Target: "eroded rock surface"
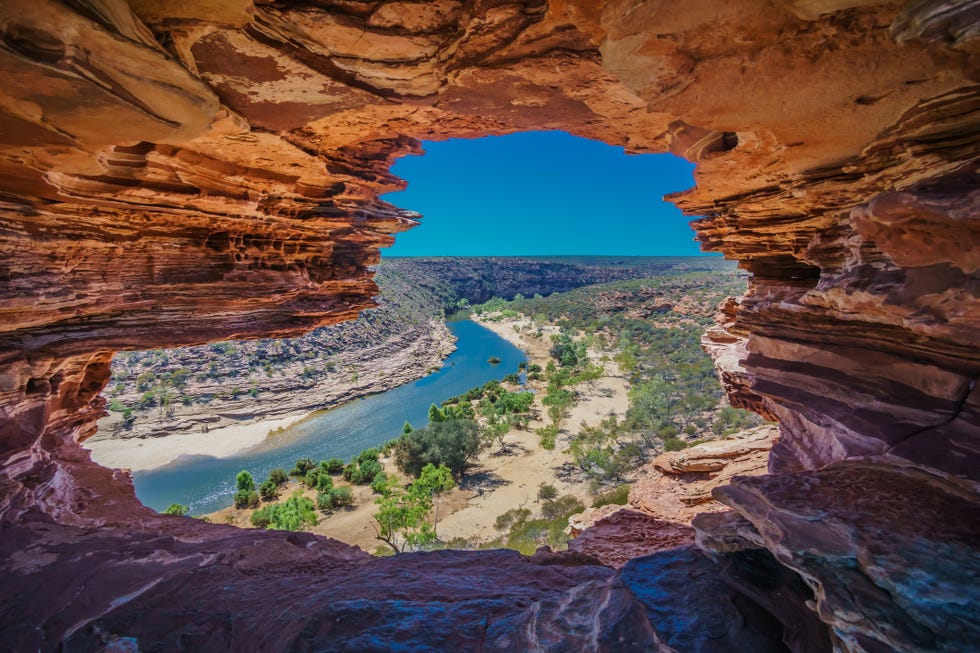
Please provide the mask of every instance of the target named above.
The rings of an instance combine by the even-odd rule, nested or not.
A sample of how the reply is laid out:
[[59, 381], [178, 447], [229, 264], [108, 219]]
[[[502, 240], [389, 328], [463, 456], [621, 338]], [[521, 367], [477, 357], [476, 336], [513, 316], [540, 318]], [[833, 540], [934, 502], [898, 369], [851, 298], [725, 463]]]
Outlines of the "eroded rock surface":
[[696, 514], [711, 510], [720, 510], [724, 507], [712, 498], [712, 490], [727, 484], [736, 476], [751, 476], [765, 473], [768, 455], [776, 429], [772, 426], [761, 426], [715, 441], [702, 443], [679, 451], [663, 453], [641, 470], [638, 480], [632, 484], [629, 500], [631, 506], [654, 517], [688, 525]]
[[638, 472], [638, 479], [632, 483], [627, 506], [609, 505], [589, 509], [570, 518], [567, 532], [575, 539], [569, 540], [569, 549], [593, 555], [605, 564], [619, 568], [633, 558], [695, 543], [695, 532], [690, 525], [696, 515], [725, 510], [726, 506], [712, 497], [714, 488], [726, 485], [736, 476], [765, 474], [768, 454], [776, 428], [769, 425], [747, 430], [723, 439], [702, 443], [676, 452], [664, 452]]
[[[980, 507], [969, 484], [917, 467], [885, 460], [840, 461], [821, 470], [739, 479], [715, 491], [716, 497], [739, 513], [741, 525], [726, 529], [730, 537], [740, 530], [745, 549], [765, 547], [782, 563], [797, 572], [815, 589], [816, 608], [821, 618], [832, 626], [840, 647], [846, 650], [897, 650], [958, 651], [973, 648], [980, 625], [979, 602], [973, 580], [980, 571]], [[694, 523], [707, 549], [724, 550], [706, 543], [718, 521], [700, 519]]]
[[[980, 466], [980, 331], [977, 160], [980, 155], [980, 45], [975, 2], [831, 0], [703, 2], [551, 0], [402, 2], [156, 2], [20, 0], [0, 6], [0, 354], [0, 509], [5, 547], [43, 545], [16, 570], [5, 562], [4, 619], [29, 646], [53, 651], [66, 636], [89, 648], [102, 645], [94, 626], [107, 605], [139, 606], [153, 638], [189, 615], [164, 602], [169, 557], [125, 542], [156, 539], [165, 529], [137, 505], [124, 476], [95, 467], [75, 443], [92, 434], [113, 350], [294, 334], [352, 317], [373, 302], [369, 266], [395, 234], [418, 218], [377, 198], [402, 184], [387, 171], [394, 157], [420, 150], [417, 139], [477, 136], [529, 129], [562, 129], [641, 152], [670, 151], [697, 162], [697, 187], [673, 198], [691, 216], [703, 247], [738, 260], [752, 275], [749, 291], [707, 338], [735, 404], [751, 407], [781, 422], [767, 477], [737, 482], [724, 500], [752, 524], [779, 561], [820, 586], [819, 610], [843, 649], [875, 651], [892, 644], [922, 650], [954, 650], [978, 630], [961, 609], [975, 600], [975, 589], [943, 580], [925, 592], [914, 579], [971, 577], [978, 539], [955, 525], [976, 506]], [[532, 601], [493, 641], [505, 642], [519, 631], [550, 645], [579, 628], [578, 614], [591, 605], [629, 606], [624, 589], [585, 590], [595, 570], [540, 581], [560, 589]], [[644, 632], [646, 622], [679, 651], [710, 646], [682, 619], [639, 618], [625, 609], [584, 621], [588, 633]], [[273, 557], [242, 575], [194, 573], [181, 593], [205, 601], [228, 582], [256, 588], [280, 577]], [[123, 552], [146, 586], [71, 584], [114, 550]], [[787, 531], [822, 554], [781, 541], [782, 504], [803, 516], [823, 502], [849, 544], [800, 517]], [[850, 477], [873, 496], [886, 486], [893, 499], [864, 503], [859, 520], [819, 487], [846, 489]], [[723, 625], [719, 642], [772, 642], [785, 626], [755, 629]], [[44, 611], [39, 590], [74, 587], [71, 620]], [[871, 586], [837, 565], [861, 548], [883, 566], [866, 568]], [[85, 529], [98, 553], [83, 565], [59, 568], [58, 559], [80, 559], [86, 538], [59, 539], [64, 528]], [[895, 531], [906, 545], [880, 554], [866, 547], [871, 534]], [[351, 602], [345, 614], [395, 615], [407, 606]], [[225, 529], [198, 527], [199, 545], [220, 555]], [[187, 641], [221, 647], [226, 631], [213, 624]], [[912, 463], [927, 477], [949, 479], [945, 489], [903, 470]], [[506, 575], [519, 559], [500, 557], [491, 573]], [[296, 642], [319, 642], [321, 622]], [[221, 604], [226, 625], [237, 623], [235, 608]], [[844, 461], [876, 456], [874, 470]], [[945, 554], [938, 572], [924, 552]], [[43, 546], [64, 544], [53, 559]]]

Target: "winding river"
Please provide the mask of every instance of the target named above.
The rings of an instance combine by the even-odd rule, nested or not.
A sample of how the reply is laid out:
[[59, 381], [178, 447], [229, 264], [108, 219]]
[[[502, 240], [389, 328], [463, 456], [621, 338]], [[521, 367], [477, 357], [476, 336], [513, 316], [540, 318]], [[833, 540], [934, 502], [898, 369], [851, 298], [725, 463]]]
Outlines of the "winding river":
[[[447, 358], [442, 369], [414, 382], [328, 410], [317, 412], [252, 448], [231, 457], [217, 458], [206, 456], [182, 457], [163, 467], [133, 474], [136, 494], [145, 505], [160, 511], [175, 502], [188, 505], [192, 514], [204, 514], [227, 507], [232, 501], [235, 474], [244, 469], [250, 471], [258, 483], [265, 479], [274, 467], [290, 470], [299, 457], [323, 460], [336, 457], [346, 460], [365, 449], [382, 443], [399, 435], [406, 420], [418, 427], [426, 423], [429, 406], [516, 371], [519, 363], [525, 360], [523, 352], [491, 331], [469, 320], [460, 320], [447, 323], [457, 338], [457, 350]], [[502, 361], [494, 366], [487, 361], [493, 356]]]

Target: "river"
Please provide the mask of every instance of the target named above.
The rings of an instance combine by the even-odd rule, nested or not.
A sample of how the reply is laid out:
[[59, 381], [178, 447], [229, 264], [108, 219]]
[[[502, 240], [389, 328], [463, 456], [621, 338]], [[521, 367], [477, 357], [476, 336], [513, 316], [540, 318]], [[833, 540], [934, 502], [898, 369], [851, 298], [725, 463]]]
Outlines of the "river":
[[[191, 514], [206, 514], [231, 505], [235, 487], [235, 475], [243, 469], [251, 472], [257, 484], [265, 479], [273, 468], [281, 467], [289, 471], [300, 457], [324, 460], [337, 457], [346, 460], [367, 448], [379, 445], [399, 435], [406, 420], [417, 427], [425, 426], [429, 407], [472, 388], [514, 372], [525, 358], [523, 352], [489, 330], [467, 319], [447, 323], [457, 339], [457, 350], [446, 359], [442, 369], [414, 382], [403, 385], [386, 392], [359, 399], [332, 409], [318, 412], [248, 450], [226, 458], [204, 456], [182, 457], [163, 467], [134, 473], [134, 483], [137, 496], [145, 505], [160, 511], [175, 502], [189, 506]], [[502, 360], [497, 366], [487, 362], [492, 356]]]

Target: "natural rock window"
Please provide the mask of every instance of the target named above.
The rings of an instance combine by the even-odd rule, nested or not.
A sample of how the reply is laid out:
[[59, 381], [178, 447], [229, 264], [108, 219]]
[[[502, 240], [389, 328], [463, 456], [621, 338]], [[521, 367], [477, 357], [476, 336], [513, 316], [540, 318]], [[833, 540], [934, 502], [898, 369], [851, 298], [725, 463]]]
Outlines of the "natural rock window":
[[[584, 650], [697, 650], [710, 644], [731, 650], [968, 650], [977, 639], [976, 595], [980, 400], [977, 298], [977, 34], [972, 3], [766, 2], [443, 2], [186, 4], [107, 1], [95, 8], [36, 0], [0, 6], [0, 418], [0, 611], [3, 642], [21, 650], [133, 648], [214, 650], [364, 648], [410, 635], [420, 648]], [[721, 252], [755, 274], [743, 299], [725, 305], [722, 323], [705, 337], [733, 402], [780, 421], [767, 475], [734, 481], [715, 493], [733, 512], [695, 523], [702, 551], [688, 548], [614, 572], [576, 557], [474, 551], [373, 559], [314, 536], [250, 532], [156, 515], [135, 501], [127, 476], [92, 464], [80, 446], [101, 416], [112, 351], [293, 335], [355, 317], [378, 291], [369, 270], [395, 235], [414, 224], [412, 214], [378, 198], [402, 184], [388, 171], [395, 157], [418, 150], [418, 141], [556, 129], [642, 152], [671, 152], [697, 164], [694, 189], [676, 197], [706, 250]], [[227, 251], [207, 244], [219, 233], [227, 233]], [[687, 589], [691, 600], [658, 601]]]

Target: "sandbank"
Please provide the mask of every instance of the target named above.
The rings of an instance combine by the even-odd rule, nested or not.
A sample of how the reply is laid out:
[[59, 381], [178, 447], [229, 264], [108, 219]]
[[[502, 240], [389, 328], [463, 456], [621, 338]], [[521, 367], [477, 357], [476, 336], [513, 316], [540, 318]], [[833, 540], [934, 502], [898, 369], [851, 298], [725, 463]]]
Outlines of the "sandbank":
[[197, 455], [221, 458], [229, 457], [262, 443], [270, 434], [305, 418], [309, 413], [305, 411], [290, 415], [203, 430], [171, 434], [164, 437], [141, 437], [121, 439], [102, 439], [86, 441], [83, 446], [90, 450], [94, 461], [106, 467], [144, 471], [164, 466], [183, 455], [193, 456]]

